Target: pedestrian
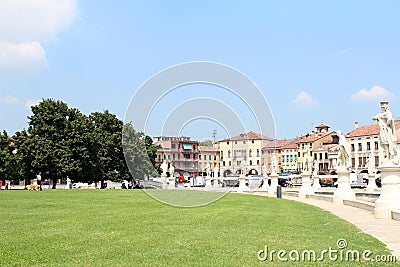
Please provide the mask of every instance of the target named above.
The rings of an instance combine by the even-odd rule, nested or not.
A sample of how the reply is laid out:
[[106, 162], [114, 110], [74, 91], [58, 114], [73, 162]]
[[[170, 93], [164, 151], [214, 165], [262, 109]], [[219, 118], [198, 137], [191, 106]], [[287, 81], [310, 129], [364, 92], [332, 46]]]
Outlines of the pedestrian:
[[5, 183], [5, 190], [8, 190], [9, 188], [8, 189], [9, 185], [7, 181]]
[[42, 183], [41, 178], [42, 180], [41, 176], [41, 172], [38, 173], [36, 179], [37, 177], [37, 183], [39, 186], [40, 191], [42, 191]]

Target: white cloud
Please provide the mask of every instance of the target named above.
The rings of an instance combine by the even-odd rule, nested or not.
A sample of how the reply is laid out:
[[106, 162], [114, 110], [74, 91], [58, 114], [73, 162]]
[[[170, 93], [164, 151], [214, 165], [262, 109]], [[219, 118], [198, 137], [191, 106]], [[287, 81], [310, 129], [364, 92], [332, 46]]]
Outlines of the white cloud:
[[32, 106], [35, 106], [39, 104], [41, 100], [30, 99], [25, 102], [25, 107], [30, 110]]
[[384, 100], [392, 98], [395, 95], [383, 87], [379, 86], [373, 86], [370, 90], [362, 89], [355, 94], [354, 93], [351, 97], [352, 100]]
[[16, 71], [20, 73], [28, 72], [33, 70], [38, 71], [47, 68], [46, 54], [42, 46], [37, 42], [27, 42], [18, 44], [3, 42], [0, 41], [0, 71], [3, 72], [7, 71], [13, 73]]
[[18, 98], [10, 95], [8, 95], [5, 97], [0, 99], [1, 102], [7, 104], [17, 104], [21, 101]]
[[318, 103], [318, 101], [314, 100], [311, 95], [303, 91], [302, 90], [292, 102], [293, 103], [297, 106], [301, 108], [305, 108], [312, 107], [316, 106]]
[[68, 27], [75, 19], [77, 15], [77, 9], [76, 0], [0, 0], [0, 71], [10, 70], [14, 73], [20, 70], [25, 71], [29, 69], [37, 70], [37, 67], [43, 68], [47, 66], [46, 54], [41, 43], [56, 39], [58, 33]]

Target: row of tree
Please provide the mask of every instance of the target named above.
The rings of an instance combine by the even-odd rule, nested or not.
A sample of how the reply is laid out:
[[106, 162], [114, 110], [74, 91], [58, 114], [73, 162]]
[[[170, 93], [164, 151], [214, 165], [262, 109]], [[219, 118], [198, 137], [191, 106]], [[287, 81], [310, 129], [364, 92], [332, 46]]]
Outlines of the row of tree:
[[153, 144], [152, 138], [141, 132], [136, 131], [131, 123], [125, 124], [113, 114], [107, 111], [101, 112], [94, 112], [87, 116], [75, 108], [71, 108], [64, 102], [51, 99], [44, 99], [37, 105], [31, 107], [33, 115], [28, 118], [28, 129], [17, 132], [10, 137], [5, 130], [0, 135], [0, 180], [29, 180], [33, 178], [41, 171], [42, 179], [48, 179], [53, 181], [53, 188], [55, 188], [57, 180], [68, 177], [75, 182], [95, 182], [100, 181], [103, 189], [105, 180], [119, 181], [124, 180], [141, 179], [145, 176], [152, 176], [157, 174], [155, 163], [156, 152], [158, 147]]

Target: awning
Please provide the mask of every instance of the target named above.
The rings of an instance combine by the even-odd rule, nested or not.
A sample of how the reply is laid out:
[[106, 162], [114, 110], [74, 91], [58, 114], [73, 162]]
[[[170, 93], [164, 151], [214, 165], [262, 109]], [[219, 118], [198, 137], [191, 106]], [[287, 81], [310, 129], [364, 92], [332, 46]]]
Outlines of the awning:
[[184, 151], [185, 150], [192, 150], [192, 146], [189, 144], [183, 144]]

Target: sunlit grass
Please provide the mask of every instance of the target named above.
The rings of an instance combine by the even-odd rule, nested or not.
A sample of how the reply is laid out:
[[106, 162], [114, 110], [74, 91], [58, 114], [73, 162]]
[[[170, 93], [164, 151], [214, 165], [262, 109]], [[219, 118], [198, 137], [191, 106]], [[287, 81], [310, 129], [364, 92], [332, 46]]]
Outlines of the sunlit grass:
[[[14, 265], [23, 266], [37, 265], [82, 266], [251, 266], [259, 265], [306, 266], [359, 266], [358, 262], [323, 262], [281, 263], [275, 258], [274, 262], [260, 262], [256, 253], [267, 245], [269, 249], [289, 251], [293, 249], [321, 251], [330, 247], [337, 249], [336, 242], [339, 238], [347, 239], [349, 249], [370, 250], [375, 254], [390, 254], [382, 243], [368, 235], [361, 233], [359, 229], [327, 212], [314, 207], [291, 201], [250, 195], [230, 194], [209, 205], [195, 208], [177, 208], [158, 202], [139, 190], [51, 190], [38, 192], [24, 191], [0, 191], [0, 214], [2, 229], [0, 233], [0, 266]], [[187, 197], [189, 192], [175, 191], [178, 197]]]

